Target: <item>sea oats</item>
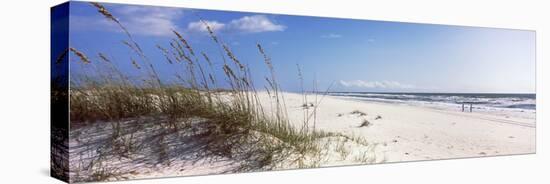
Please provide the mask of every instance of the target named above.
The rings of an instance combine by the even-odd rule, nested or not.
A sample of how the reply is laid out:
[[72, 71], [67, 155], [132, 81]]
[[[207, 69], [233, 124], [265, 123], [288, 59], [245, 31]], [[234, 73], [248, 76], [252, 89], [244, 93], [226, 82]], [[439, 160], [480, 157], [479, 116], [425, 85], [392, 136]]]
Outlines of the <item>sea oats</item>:
[[227, 45], [223, 44], [223, 47], [227, 54], [230, 59], [242, 70], [244, 70], [245, 66], [240, 62], [229, 48]]
[[178, 38], [187, 50], [188, 50], [190, 54], [194, 56], [195, 55], [194, 52], [192, 48], [184, 37], [178, 32], [174, 30], [171, 31], [178, 37]]
[[264, 58], [264, 61], [266, 65], [267, 65], [270, 70], [273, 70], [273, 67], [270, 57], [268, 57], [263, 48], [261, 45], [261, 43], [260, 45], [258, 42], [257, 47]]
[[228, 77], [232, 78], [230, 79], [238, 80], [238, 79], [233, 71], [228, 65], [224, 65], [223, 67], [224, 71]]
[[142, 68], [138, 65], [138, 64], [135, 59], [131, 58], [131, 61], [134, 67], [139, 70], [140, 69]]
[[157, 44], [158, 45], [156, 45], [159, 50], [161, 50], [161, 51], [163, 55], [166, 59], [169, 64], [173, 64], [173, 62], [169, 55], [169, 54], [168, 50]]
[[65, 58], [66, 54], [67, 55], [69, 51], [69, 49], [65, 49], [57, 58], [54, 63], [57, 64], [63, 63], [62, 62]]
[[111, 61], [102, 53], [98, 53], [99, 58], [103, 61], [110, 63]]
[[201, 52], [202, 55], [209, 65], [212, 66], [213, 65], [209, 57], [203, 52]]
[[214, 41], [214, 42], [219, 44], [218, 38], [217, 37], [214, 33], [214, 32], [210, 26], [209, 26], [207, 22], [201, 19], [200, 20], [200, 21], [206, 28], [210, 36]]
[[87, 56], [82, 52], [81, 52], [74, 48], [70, 48], [71, 52], [72, 52], [81, 59], [79, 60], [81, 61], [86, 64], [87, 64], [91, 63]]

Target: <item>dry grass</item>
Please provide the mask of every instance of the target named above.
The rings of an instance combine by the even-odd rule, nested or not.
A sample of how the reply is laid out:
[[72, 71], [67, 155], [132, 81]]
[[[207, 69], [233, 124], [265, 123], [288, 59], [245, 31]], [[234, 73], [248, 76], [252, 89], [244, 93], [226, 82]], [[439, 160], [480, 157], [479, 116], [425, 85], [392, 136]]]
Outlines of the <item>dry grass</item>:
[[349, 149], [347, 148], [346, 143], [348, 141], [340, 141], [342, 142], [338, 142], [335, 149], [336, 152], [340, 154], [341, 160], [345, 160], [350, 154], [351, 153]]
[[[211, 155], [230, 157], [237, 155], [245, 155], [242, 170], [263, 170], [273, 168], [275, 164], [292, 156], [292, 162], [300, 162], [309, 155], [319, 155], [321, 148], [315, 143], [318, 139], [331, 136], [340, 136], [353, 140], [345, 135], [315, 131], [316, 110], [323, 98], [318, 98], [316, 92], [313, 102], [309, 102], [303, 89], [303, 99], [308, 108], [304, 108], [304, 123], [302, 127], [291, 126], [288, 121], [285, 102], [271, 59], [261, 44], [257, 44], [258, 52], [264, 59], [265, 65], [270, 72], [265, 78], [269, 85], [263, 88], [273, 97], [274, 110], [273, 114], [266, 114], [260, 104], [257, 91], [252, 80], [250, 70], [212, 30], [208, 24], [204, 23], [214, 44], [220, 48], [222, 62], [212, 61], [210, 56], [193, 48], [182, 33], [174, 30], [174, 38], [166, 46], [156, 45], [165, 58], [166, 62], [152, 61], [147, 57], [124, 26], [104, 7], [97, 3], [91, 3], [107, 19], [116, 23], [127, 34], [127, 40], [123, 42], [136, 56], [130, 56], [129, 61], [135, 68], [133, 72], [142, 74], [139, 78], [132, 78], [117, 68], [114, 60], [101, 53], [94, 59], [76, 48], [70, 48], [71, 53], [77, 57], [84, 68], [91, 70], [94, 75], [84, 75], [71, 76], [70, 103], [70, 112], [71, 128], [87, 127], [102, 122], [108, 122], [111, 134], [108, 142], [112, 147], [108, 149], [109, 154], [114, 154], [121, 158], [131, 159], [131, 155], [138, 153], [145, 148], [136, 140], [134, 133], [141, 131], [145, 124], [136, 124], [132, 127], [127, 127], [120, 122], [146, 117], [154, 120], [162, 129], [157, 137], [158, 144], [157, 150], [159, 162], [170, 165], [171, 156], [164, 138], [178, 132], [193, 132], [195, 136], [205, 139], [206, 148], [202, 151]], [[83, 181], [103, 181], [117, 176], [106, 168], [98, 166], [102, 161], [100, 155], [99, 160], [88, 164], [87, 168], [94, 168], [91, 176]], [[176, 82], [169, 83], [159, 77], [154, 65], [162, 64], [170, 64], [183, 69], [175, 74]], [[206, 131], [197, 131], [197, 126], [191, 123], [193, 118], [201, 118], [206, 120], [201, 127]], [[223, 71], [226, 78], [216, 78], [215, 71]], [[303, 81], [301, 70], [298, 66], [300, 80]], [[309, 128], [313, 122], [313, 130]], [[230, 86], [225, 89], [220, 86]]]

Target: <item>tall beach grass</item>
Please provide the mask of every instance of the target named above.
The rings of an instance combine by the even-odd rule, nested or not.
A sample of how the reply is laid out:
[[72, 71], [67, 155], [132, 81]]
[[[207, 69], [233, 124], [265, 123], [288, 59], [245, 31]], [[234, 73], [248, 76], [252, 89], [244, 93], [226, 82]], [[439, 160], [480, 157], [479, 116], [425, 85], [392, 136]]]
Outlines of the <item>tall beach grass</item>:
[[[205, 148], [200, 150], [204, 154], [226, 157], [238, 157], [242, 159], [242, 170], [271, 170], [283, 161], [297, 167], [315, 167], [305, 162], [309, 157], [321, 155], [323, 147], [318, 144], [319, 139], [337, 136], [366, 145], [364, 140], [339, 134], [315, 130], [316, 113], [322, 99], [315, 94], [314, 101], [309, 101], [302, 87], [304, 104], [311, 104], [313, 108], [305, 108], [304, 113], [304, 121], [301, 127], [292, 126], [289, 122], [283, 92], [277, 79], [275, 68], [266, 50], [259, 42], [256, 46], [257, 51], [269, 73], [265, 78], [268, 85], [258, 88], [269, 94], [273, 110], [266, 112], [260, 103], [259, 91], [252, 79], [251, 70], [212, 29], [205, 21], [201, 21], [208, 31], [208, 36], [218, 49], [219, 57], [214, 57], [193, 47], [184, 33], [172, 29], [173, 37], [168, 43], [155, 45], [165, 60], [153, 60], [146, 55], [141, 46], [119, 20], [103, 6], [98, 3], [91, 3], [106, 19], [118, 25], [125, 34], [126, 39], [120, 43], [133, 53], [127, 60], [115, 60], [106, 53], [86, 53], [74, 47], [68, 50], [73, 58], [73, 67], [78, 66], [83, 68], [82, 73], [71, 74], [70, 89], [70, 111], [71, 129], [94, 126], [100, 123], [110, 126], [109, 142], [111, 154], [129, 158], [131, 154], [146, 148], [136, 140], [137, 132], [144, 131], [145, 125], [154, 124], [162, 129], [158, 135], [159, 148], [155, 148], [160, 157], [170, 161], [170, 154], [166, 154], [166, 148], [162, 148], [165, 137], [178, 132], [190, 132], [195, 136], [204, 140]], [[97, 160], [88, 162], [82, 169], [98, 167], [88, 178], [78, 178], [84, 181], [105, 180], [116, 176], [115, 170], [108, 171], [101, 164], [101, 160], [106, 156], [98, 156]], [[178, 70], [171, 81], [161, 79], [156, 67], [160, 65], [171, 65]], [[132, 72], [140, 75], [131, 75], [117, 67], [117, 62], [127, 62], [134, 67]], [[130, 128], [127, 122], [144, 118], [148, 123], [137, 121]], [[223, 71], [224, 78], [217, 78], [216, 71]], [[300, 67], [298, 74], [303, 87], [303, 77]], [[222, 61], [215, 61], [211, 58], [220, 58]]]

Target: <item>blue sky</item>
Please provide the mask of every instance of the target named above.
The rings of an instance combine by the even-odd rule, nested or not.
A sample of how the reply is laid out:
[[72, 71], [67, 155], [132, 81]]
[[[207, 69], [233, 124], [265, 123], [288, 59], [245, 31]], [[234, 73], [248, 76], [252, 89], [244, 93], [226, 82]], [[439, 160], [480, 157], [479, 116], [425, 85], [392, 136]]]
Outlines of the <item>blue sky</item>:
[[[313, 81], [316, 80], [320, 89], [326, 89], [331, 83], [333, 91], [425, 92], [456, 92], [531, 93], [535, 92], [535, 33], [531, 31], [388, 22], [250, 13], [142, 6], [103, 4], [132, 33], [147, 55], [153, 60], [163, 79], [168, 81], [172, 79], [177, 68], [166, 63], [156, 44], [167, 46], [169, 40], [174, 37], [170, 29], [175, 29], [182, 33], [196, 50], [203, 51], [220, 63], [221, 57], [218, 49], [207, 35], [205, 27], [197, 23], [200, 17], [208, 23], [227, 45], [229, 45], [239, 59], [250, 66], [256, 85], [263, 86], [264, 77], [268, 72], [256, 47], [256, 43], [261, 43], [273, 61], [278, 79], [285, 90], [297, 92], [300, 88], [298, 79], [297, 64], [301, 66], [307, 88], [311, 88]], [[105, 19], [90, 4], [81, 2], [72, 2], [70, 16], [70, 46], [89, 54], [93, 61], [98, 52], [105, 53], [115, 61], [121, 70], [131, 75], [134, 69], [129, 61], [132, 52], [120, 42], [126, 37], [115, 24]], [[72, 65], [70, 70], [74, 73], [84, 72], [79, 66]], [[223, 75], [220, 69], [218, 75]]]

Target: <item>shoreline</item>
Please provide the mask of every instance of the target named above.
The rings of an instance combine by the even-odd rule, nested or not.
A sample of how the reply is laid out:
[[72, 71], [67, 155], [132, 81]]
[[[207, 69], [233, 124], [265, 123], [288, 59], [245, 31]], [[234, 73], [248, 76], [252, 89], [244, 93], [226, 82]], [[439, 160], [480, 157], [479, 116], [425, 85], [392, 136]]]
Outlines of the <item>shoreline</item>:
[[[379, 144], [376, 148], [383, 152], [387, 162], [413, 161], [473, 157], [535, 153], [535, 119], [513, 116], [513, 114], [502, 115], [480, 112], [464, 112], [405, 104], [363, 101], [355, 99], [347, 99], [328, 95], [317, 99], [323, 98], [320, 104], [317, 108], [315, 126], [316, 130], [321, 130], [363, 137], [369, 142]], [[304, 118], [303, 95], [294, 93], [284, 92], [283, 94], [286, 102], [289, 121], [296, 126], [300, 126]], [[269, 97], [264, 92], [259, 92], [260, 101], [264, 107], [269, 107]], [[370, 121], [370, 126], [360, 127], [362, 120]], [[363, 116], [352, 114], [353, 110], [367, 113]], [[314, 95], [308, 94], [308, 101], [313, 101]]]
[[489, 109], [486, 107], [479, 107], [473, 106], [474, 111], [469, 112], [467, 108], [463, 111], [460, 110], [460, 104], [451, 104], [439, 102], [425, 103], [416, 103], [414, 102], [410, 103], [404, 102], [375, 100], [355, 98], [356, 97], [334, 96], [330, 96], [335, 98], [352, 101], [385, 105], [398, 105], [414, 107], [419, 108], [424, 108], [430, 110], [442, 111], [444, 113], [450, 113], [468, 116], [494, 116], [500, 119], [511, 119], [514, 121], [524, 122], [523, 125], [535, 128], [536, 126], [536, 109], [503, 108], [490, 107]]

